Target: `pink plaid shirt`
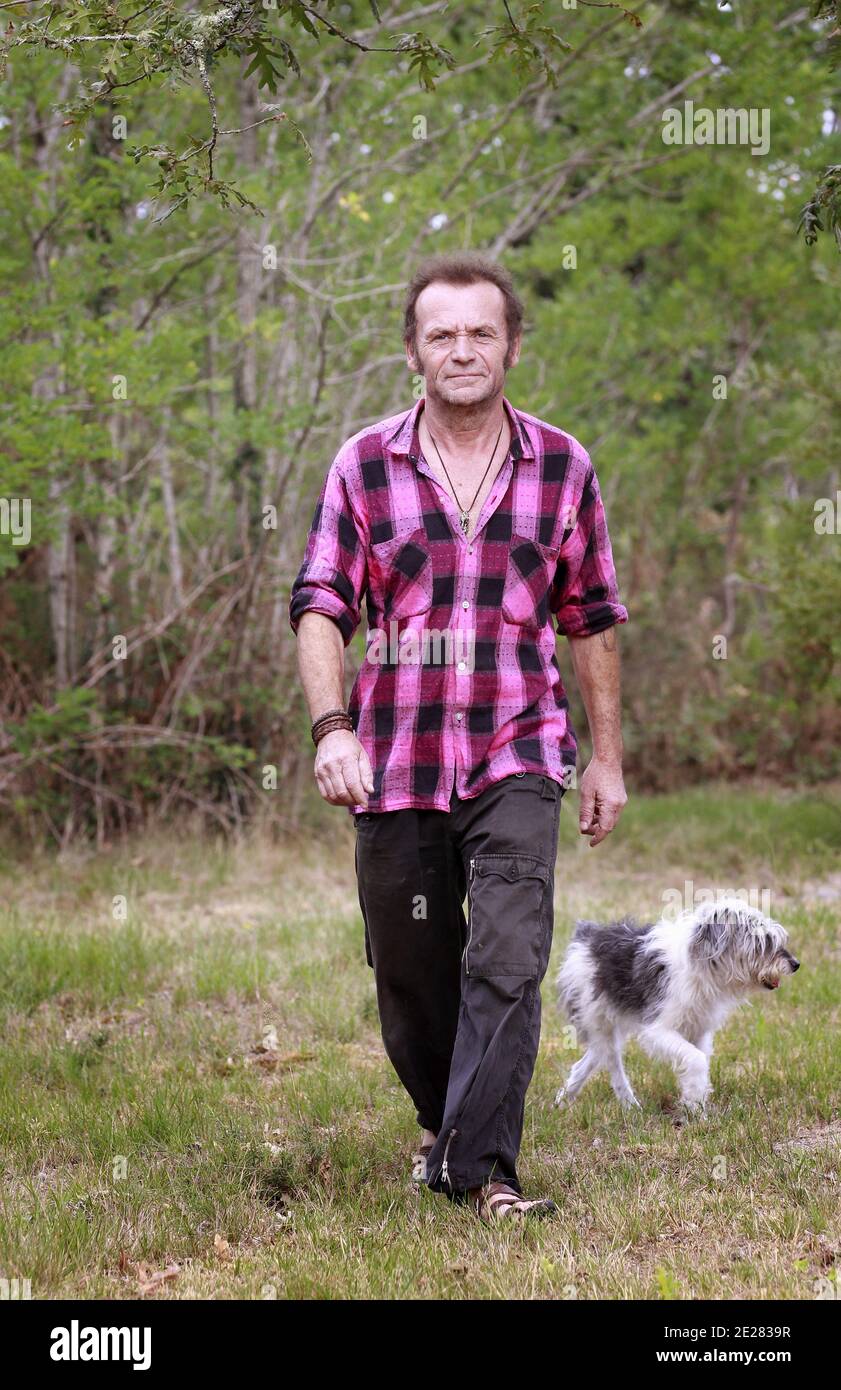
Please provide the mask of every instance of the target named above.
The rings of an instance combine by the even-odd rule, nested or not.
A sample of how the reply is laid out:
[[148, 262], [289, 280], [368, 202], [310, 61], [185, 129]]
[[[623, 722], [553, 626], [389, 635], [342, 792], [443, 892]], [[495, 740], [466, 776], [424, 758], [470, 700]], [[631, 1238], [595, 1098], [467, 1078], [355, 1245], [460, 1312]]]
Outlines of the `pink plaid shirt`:
[[576, 758], [576, 743], [555, 650], [556, 632], [569, 636], [594, 634], [629, 617], [619, 595], [599, 485], [587, 452], [575, 438], [503, 401], [513, 430], [509, 453], [480, 512], [474, 535], [468, 540], [460, 531], [457, 508], [422, 456], [417, 429], [423, 397], [413, 408], [362, 430], [343, 445], [329, 470], [317, 504], [302, 566], [292, 586], [289, 615], [294, 632], [304, 611], [325, 613], [337, 623], [346, 647], [358, 626], [363, 593], [369, 618], [366, 652], [348, 703], [357, 736], [371, 760], [375, 787], [367, 806], [355, 805], [350, 811], [384, 812], [409, 807], [449, 811], [453, 789], [461, 799], [475, 797], [491, 784], [513, 773], [542, 772], [567, 787]]

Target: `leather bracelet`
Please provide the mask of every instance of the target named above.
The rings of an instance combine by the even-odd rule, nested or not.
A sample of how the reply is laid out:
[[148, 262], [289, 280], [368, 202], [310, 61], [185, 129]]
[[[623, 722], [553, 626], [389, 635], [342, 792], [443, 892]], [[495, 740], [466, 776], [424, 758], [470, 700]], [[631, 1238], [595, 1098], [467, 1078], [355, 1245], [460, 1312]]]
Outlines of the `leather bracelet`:
[[342, 714], [320, 721], [318, 725], [314, 725], [311, 732], [316, 735], [324, 728], [340, 725], [352, 727], [352, 722], [348, 714]]
[[348, 712], [342, 707], [337, 707], [327, 711], [317, 718], [312, 724], [312, 728], [316, 728], [324, 721], [337, 715], [344, 715]]
[[311, 730], [311, 735], [313, 742], [316, 746], [323, 737], [330, 733], [339, 729], [353, 731], [353, 724], [349, 713], [343, 709], [335, 709], [326, 712], [313, 723]]
[[325, 719], [323, 724], [318, 724], [318, 728], [313, 734], [313, 738], [322, 738], [326, 734], [331, 734], [334, 728], [353, 728], [353, 724], [351, 718], [347, 716], [342, 719]]

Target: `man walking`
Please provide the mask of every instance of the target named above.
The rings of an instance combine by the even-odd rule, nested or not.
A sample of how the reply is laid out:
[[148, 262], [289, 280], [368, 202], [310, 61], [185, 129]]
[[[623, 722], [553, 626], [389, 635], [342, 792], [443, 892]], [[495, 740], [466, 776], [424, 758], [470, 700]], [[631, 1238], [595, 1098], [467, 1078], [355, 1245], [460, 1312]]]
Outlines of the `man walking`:
[[[403, 329], [408, 366], [424, 378], [425, 394], [411, 409], [365, 428], [342, 445], [325, 479], [289, 607], [316, 746], [315, 777], [323, 798], [354, 813], [358, 888], [386, 1052], [413, 1102], [423, 1134], [414, 1174], [432, 1190], [469, 1204], [482, 1218], [555, 1210], [550, 1198], [525, 1198], [516, 1170], [528, 1087], [537, 1055], [541, 1013], [540, 989], [552, 945], [554, 871], [561, 799], [575, 765], [576, 743], [555, 651], [556, 630], [568, 638], [595, 750], [580, 783], [580, 830], [596, 846], [612, 831], [625, 800], [619, 709], [619, 659], [613, 626], [628, 619], [619, 597], [599, 485], [587, 453], [574, 437], [513, 407], [503, 394], [505, 374], [519, 359], [524, 311], [506, 270], [478, 255], [436, 256], [421, 266], [408, 288]], [[366, 654], [345, 711], [343, 653], [359, 624], [363, 594], [369, 622]]]

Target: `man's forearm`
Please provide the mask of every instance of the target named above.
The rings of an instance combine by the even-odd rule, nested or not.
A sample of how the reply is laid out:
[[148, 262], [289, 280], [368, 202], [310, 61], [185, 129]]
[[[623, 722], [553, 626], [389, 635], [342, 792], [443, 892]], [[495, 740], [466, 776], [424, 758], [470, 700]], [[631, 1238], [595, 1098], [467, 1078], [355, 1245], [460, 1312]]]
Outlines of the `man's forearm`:
[[344, 647], [341, 633], [336, 623], [327, 615], [313, 611], [303, 613], [298, 627], [297, 640], [298, 667], [312, 722], [329, 710], [345, 707], [344, 682]]
[[621, 765], [623, 750], [620, 707], [620, 665], [616, 629], [614, 625], [592, 636], [568, 638], [575, 677], [583, 700], [591, 734], [594, 755], [600, 762]]
[[[339, 626], [326, 615], [311, 610], [302, 614], [297, 633], [299, 671], [313, 722], [328, 710], [345, 708], [344, 683], [344, 645]], [[330, 804], [367, 806], [369, 794], [375, 789], [370, 759], [355, 734], [348, 729], [337, 729], [323, 737], [317, 745], [314, 773], [320, 793]]]

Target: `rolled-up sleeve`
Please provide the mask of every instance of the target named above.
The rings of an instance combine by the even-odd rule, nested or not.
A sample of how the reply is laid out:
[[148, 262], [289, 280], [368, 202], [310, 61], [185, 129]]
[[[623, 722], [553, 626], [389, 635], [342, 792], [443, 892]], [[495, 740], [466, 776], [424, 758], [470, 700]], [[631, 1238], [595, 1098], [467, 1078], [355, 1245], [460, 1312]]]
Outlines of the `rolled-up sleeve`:
[[309, 533], [303, 563], [292, 586], [289, 608], [290, 625], [296, 634], [302, 615], [308, 611], [319, 612], [333, 619], [339, 627], [345, 647], [349, 644], [360, 621], [360, 606], [367, 579], [366, 543], [352, 507], [340, 454], [331, 465], [322, 487]]
[[627, 610], [620, 601], [611, 547], [599, 485], [592, 464], [588, 461], [580, 499], [569, 535], [562, 546], [550, 599], [550, 608], [555, 613], [558, 633], [569, 637], [593, 635], [611, 626], [628, 620]]

